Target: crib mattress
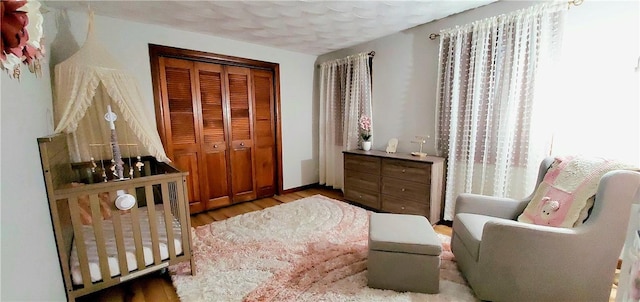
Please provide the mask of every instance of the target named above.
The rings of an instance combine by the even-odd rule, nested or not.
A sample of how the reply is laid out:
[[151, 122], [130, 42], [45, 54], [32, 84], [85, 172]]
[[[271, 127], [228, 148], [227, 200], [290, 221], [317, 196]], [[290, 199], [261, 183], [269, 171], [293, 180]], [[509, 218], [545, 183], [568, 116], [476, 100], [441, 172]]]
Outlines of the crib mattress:
[[[102, 280], [102, 276], [97, 249], [97, 245], [92, 225], [83, 225], [83, 232], [89, 263], [90, 274], [92, 283]], [[120, 275], [120, 269], [115, 238], [115, 231], [112, 220], [102, 220], [102, 227], [104, 235], [109, 267], [111, 276], [115, 276]], [[137, 262], [131, 217], [130, 213], [125, 213], [120, 216], [123, 231], [126, 254], [127, 266], [130, 272], [137, 269]], [[146, 207], [141, 207], [138, 212], [142, 241], [145, 267], [154, 263], [148, 211]], [[162, 205], [155, 205], [159, 243], [159, 247], [161, 259], [164, 260], [169, 257], [169, 253], [167, 243], [166, 227], [164, 221], [164, 211]], [[72, 282], [77, 285], [83, 285], [82, 275], [77, 252], [76, 244], [74, 242], [71, 253], [70, 262]], [[173, 217], [172, 225], [176, 255], [182, 254], [181, 235], [181, 230], [179, 222]]]

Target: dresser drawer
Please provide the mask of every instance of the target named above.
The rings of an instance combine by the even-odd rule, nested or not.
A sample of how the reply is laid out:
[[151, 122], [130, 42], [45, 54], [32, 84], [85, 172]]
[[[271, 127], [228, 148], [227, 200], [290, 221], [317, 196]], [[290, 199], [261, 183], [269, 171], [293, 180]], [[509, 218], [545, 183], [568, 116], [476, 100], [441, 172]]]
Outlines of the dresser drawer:
[[343, 151], [344, 167], [344, 199], [373, 209], [387, 212], [423, 215], [433, 223], [437, 223], [440, 218], [442, 194], [443, 188], [444, 158], [433, 156], [419, 158], [408, 154], [395, 153], [391, 154], [378, 150], [350, 150]]
[[375, 192], [379, 190], [380, 179], [380, 175], [359, 172], [352, 170], [345, 170], [345, 187], [353, 188], [362, 190], [362, 189]]
[[358, 155], [348, 154], [344, 154], [344, 169], [349, 170], [357, 171], [379, 175], [380, 173], [380, 158], [376, 157]]
[[381, 199], [381, 207], [382, 211], [394, 213], [405, 214], [410, 214], [426, 216], [429, 219], [429, 206], [426, 201], [423, 203], [415, 202], [404, 200], [382, 194]]
[[430, 182], [431, 170], [431, 166], [429, 163], [390, 159], [385, 159], [382, 163], [382, 175], [387, 176], [429, 184]]
[[382, 188], [381, 193], [384, 194], [407, 200], [423, 202], [427, 202], [429, 199], [429, 193], [430, 187], [426, 184], [394, 178], [388, 177], [382, 177]]
[[352, 188], [345, 186], [344, 196], [347, 200], [355, 202], [368, 207], [378, 209], [380, 208], [379, 193], [360, 189], [356, 188]]

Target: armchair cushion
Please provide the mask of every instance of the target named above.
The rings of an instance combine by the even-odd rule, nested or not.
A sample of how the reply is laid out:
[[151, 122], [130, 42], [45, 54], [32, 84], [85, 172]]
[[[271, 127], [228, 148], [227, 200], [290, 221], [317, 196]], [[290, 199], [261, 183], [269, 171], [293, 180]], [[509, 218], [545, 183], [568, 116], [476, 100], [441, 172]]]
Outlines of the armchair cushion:
[[477, 214], [464, 213], [460, 213], [455, 216], [453, 224], [453, 229], [455, 230], [456, 236], [459, 236], [464, 246], [472, 257], [477, 261], [484, 227], [485, 224], [490, 221], [495, 221], [508, 220], [510, 219], [497, 218], [495, 217]]
[[536, 190], [533, 197], [522, 214], [518, 217], [518, 221], [543, 225], [562, 227], [573, 227], [582, 223], [589, 209], [593, 204], [591, 197], [595, 195], [600, 178], [607, 172], [618, 169], [631, 168], [624, 164], [600, 158], [570, 157], [556, 158], [550, 169], [546, 173], [542, 182]]

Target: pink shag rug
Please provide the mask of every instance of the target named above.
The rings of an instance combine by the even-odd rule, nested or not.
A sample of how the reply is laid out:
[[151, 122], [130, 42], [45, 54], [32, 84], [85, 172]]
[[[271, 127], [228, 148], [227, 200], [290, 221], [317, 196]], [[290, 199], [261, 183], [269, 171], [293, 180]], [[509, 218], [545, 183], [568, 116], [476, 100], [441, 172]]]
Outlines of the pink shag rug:
[[369, 211], [319, 195], [315, 195], [289, 203], [245, 214], [192, 229], [194, 254], [197, 270], [196, 276], [190, 276], [188, 262], [170, 267], [173, 282], [181, 301], [383, 301], [478, 301], [458, 271], [449, 247], [449, 237], [441, 235], [444, 251], [442, 255], [440, 293], [433, 295], [367, 288], [367, 249]]

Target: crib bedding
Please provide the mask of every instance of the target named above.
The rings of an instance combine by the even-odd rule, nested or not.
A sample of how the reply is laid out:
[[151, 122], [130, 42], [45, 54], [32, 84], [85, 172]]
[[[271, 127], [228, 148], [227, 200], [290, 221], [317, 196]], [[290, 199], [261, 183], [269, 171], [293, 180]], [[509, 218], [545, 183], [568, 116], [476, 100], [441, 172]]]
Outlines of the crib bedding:
[[[89, 266], [92, 283], [102, 280], [102, 276], [100, 267], [96, 240], [92, 225], [83, 225], [83, 235], [89, 261]], [[102, 220], [102, 227], [104, 235], [110, 273], [112, 277], [120, 274], [120, 269], [117, 250], [113, 220]], [[131, 214], [126, 213], [121, 215], [121, 219], [128, 270], [132, 271], [137, 269], [137, 262], [135, 245], [134, 241]], [[146, 207], [140, 207], [138, 212], [139, 216], [138, 222], [141, 230], [145, 267], [154, 263], [148, 211]], [[158, 234], [160, 255], [162, 260], [169, 258], [169, 252], [167, 242], [167, 236], [164, 215], [164, 210], [162, 205], [155, 205]], [[75, 241], [71, 253], [70, 262], [72, 282], [77, 285], [83, 284], [82, 276]], [[180, 223], [173, 217], [172, 224], [176, 256], [182, 253], [181, 234]]]

